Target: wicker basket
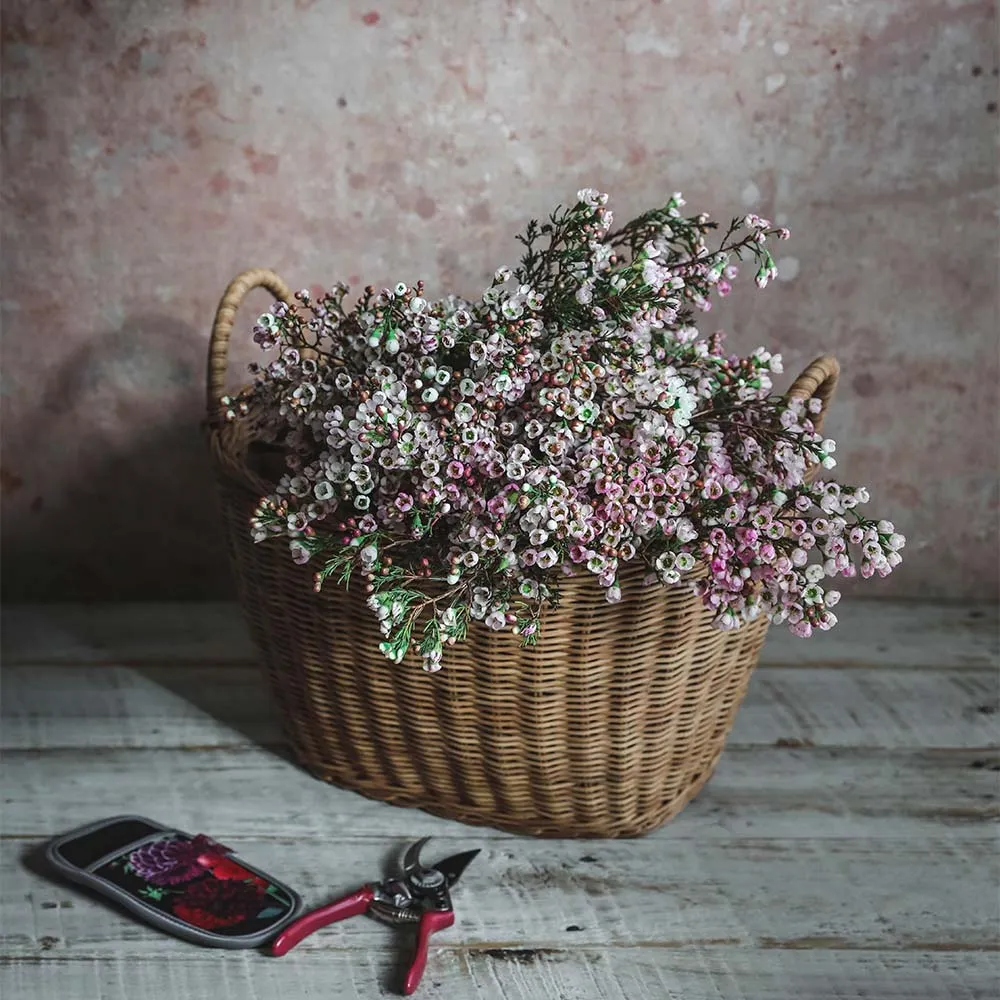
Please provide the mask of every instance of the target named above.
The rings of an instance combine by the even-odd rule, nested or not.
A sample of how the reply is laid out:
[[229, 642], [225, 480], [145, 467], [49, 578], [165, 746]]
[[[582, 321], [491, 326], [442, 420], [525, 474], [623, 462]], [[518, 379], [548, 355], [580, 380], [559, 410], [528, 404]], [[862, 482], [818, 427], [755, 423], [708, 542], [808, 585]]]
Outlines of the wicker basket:
[[[610, 606], [590, 575], [566, 579], [560, 610], [547, 612], [539, 647], [524, 650], [514, 637], [473, 624], [468, 639], [449, 650], [443, 671], [428, 675], [414, 658], [393, 666], [378, 650], [379, 632], [362, 594], [330, 585], [318, 595], [312, 589], [312, 569], [294, 564], [282, 542], [252, 543], [248, 528], [253, 509], [271, 485], [247, 460], [254, 433], [252, 421], [223, 422], [217, 419], [225, 381], [229, 337], [237, 308], [249, 290], [262, 285], [277, 298], [290, 300], [288, 287], [271, 271], [251, 270], [234, 279], [220, 303], [211, 339], [208, 378], [209, 434], [243, 611], [262, 658], [287, 736], [299, 760], [313, 775], [372, 797], [472, 823], [540, 836], [583, 837], [635, 836], [650, 831], [680, 811], [712, 776], [768, 628], [764, 618], [730, 634], [712, 628], [710, 612], [684, 588], [641, 587], [639, 569], [622, 574], [623, 601]], [[830, 401], [840, 370], [834, 358], [822, 357], [794, 382], [790, 394]]]

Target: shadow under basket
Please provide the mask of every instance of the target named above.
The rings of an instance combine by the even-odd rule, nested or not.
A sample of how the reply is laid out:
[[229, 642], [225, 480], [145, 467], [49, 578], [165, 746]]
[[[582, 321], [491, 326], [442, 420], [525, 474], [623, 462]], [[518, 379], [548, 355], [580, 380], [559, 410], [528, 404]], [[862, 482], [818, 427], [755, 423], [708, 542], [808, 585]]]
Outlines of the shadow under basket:
[[[382, 637], [359, 583], [346, 592], [330, 581], [320, 594], [313, 591], [313, 568], [294, 564], [284, 541], [253, 542], [248, 528], [253, 511], [272, 486], [252, 463], [253, 421], [219, 421], [229, 335], [237, 307], [249, 289], [264, 285], [277, 298], [290, 300], [289, 290], [273, 272], [256, 270], [234, 279], [220, 305], [210, 348], [208, 396], [210, 440], [241, 604], [293, 751], [301, 764], [317, 777], [374, 798], [464, 821], [539, 837], [627, 837], [649, 832], [679, 812], [699, 791], [715, 770], [768, 629], [765, 617], [730, 633], [712, 627], [712, 613], [685, 587], [642, 586], [643, 569], [631, 566], [621, 576], [622, 601], [609, 605], [591, 573], [564, 579], [560, 607], [545, 611], [538, 647], [522, 648], [517, 638], [472, 622], [467, 640], [447, 650], [442, 671], [428, 674], [413, 655], [394, 665], [377, 650]], [[833, 358], [820, 358], [797, 379], [789, 393], [829, 401], [839, 372]]]

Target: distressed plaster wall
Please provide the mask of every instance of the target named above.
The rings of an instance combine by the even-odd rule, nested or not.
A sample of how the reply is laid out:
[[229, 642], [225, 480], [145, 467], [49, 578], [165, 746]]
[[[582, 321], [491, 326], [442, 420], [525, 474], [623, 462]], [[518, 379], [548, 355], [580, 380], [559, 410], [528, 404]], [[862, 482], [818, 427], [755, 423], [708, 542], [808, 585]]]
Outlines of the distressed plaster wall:
[[[296, 287], [341, 279], [377, 283], [424, 277], [432, 288], [476, 292], [498, 264], [517, 258], [513, 235], [524, 221], [590, 184], [611, 191], [619, 218], [681, 188], [691, 207], [723, 218], [750, 208], [791, 225], [794, 239], [782, 247], [782, 280], [762, 295], [745, 285], [706, 326], [726, 325], [739, 349], [769, 342], [784, 351], [789, 375], [822, 350], [837, 353], [845, 373], [828, 429], [840, 439], [842, 477], [871, 484], [878, 506], [911, 537], [903, 569], [867, 593], [950, 598], [997, 597], [997, 39], [995, 4], [973, 0], [687, 0], [489, 0], [325, 2], [321, 0], [5, 0], [3, 14], [3, 583], [5, 599], [205, 597], [231, 593], [199, 430], [204, 355], [212, 309], [228, 278], [247, 265], [272, 265]], [[235, 378], [253, 353], [244, 342], [234, 358]], [[267, 297], [248, 306], [244, 332]]]

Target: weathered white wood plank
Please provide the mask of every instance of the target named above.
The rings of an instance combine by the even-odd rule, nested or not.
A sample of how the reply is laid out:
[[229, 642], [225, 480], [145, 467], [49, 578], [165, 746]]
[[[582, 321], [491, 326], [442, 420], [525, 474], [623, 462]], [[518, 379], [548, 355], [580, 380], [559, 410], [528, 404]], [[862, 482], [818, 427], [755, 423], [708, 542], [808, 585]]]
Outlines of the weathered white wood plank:
[[[192, 663], [205, 664], [246, 664], [257, 660], [235, 603], [188, 603], [101, 605], [23, 605], [3, 608], [0, 650], [4, 664], [108, 664], [112, 665]], [[782, 628], [772, 629], [762, 657], [764, 665], [793, 666], [944, 668], [953, 667], [994, 668], [1000, 661], [997, 607], [987, 605], [965, 606], [891, 601], [847, 600], [837, 628], [804, 641], [795, 638]]]
[[193, 663], [208, 664], [255, 663], [257, 656], [237, 605], [231, 602], [140, 602], [124, 604], [32, 604], [8, 606], [0, 609], [0, 651], [5, 665], [66, 663], [75, 664]]
[[[8, 667], [4, 670], [0, 745], [14, 749], [124, 747], [242, 746], [251, 743], [280, 743], [282, 738], [262, 674], [256, 667], [56, 667]], [[729, 741], [731, 746], [752, 745], [875, 747], [973, 747], [1000, 744], [1000, 715], [997, 704], [1000, 676], [979, 670], [906, 671], [893, 668], [844, 671], [826, 668], [764, 668], [757, 670]]]
[[105, 745], [136, 747], [236, 746], [283, 741], [262, 672], [256, 667], [197, 667], [181, 665], [166, 667], [6, 667], [3, 672], [3, 697], [0, 706], [0, 744], [5, 748], [32, 749], [84, 748]]
[[[1000, 949], [996, 937], [1000, 867], [991, 838], [974, 841], [836, 840], [612, 841], [581, 848], [538, 840], [487, 842], [453, 893], [458, 923], [447, 940], [483, 949], [530, 948], [735, 946], [782, 952], [807, 949], [957, 950]], [[40, 955], [154, 957], [179, 951], [175, 940], [69, 886], [28, 870], [23, 859], [8, 851], [0, 867], [5, 891], [0, 907], [1, 953], [13, 957]], [[229, 843], [250, 861], [299, 889], [309, 907], [324, 904], [383, 874], [389, 848], [401, 849], [408, 839], [399, 833], [387, 840], [333, 836], [327, 845], [297, 840], [255, 842], [244, 837]], [[307, 937], [298, 950], [319, 951], [378, 948], [388, 941], [384, 927], [373, 921], [357, 919]], [[427, 858], [453, 852], [459, 845], [430, 843]], [[470, 836], [461, 847], [478, 843]]]
[[[853, 1000], [865, 996], [882, 1000], [995, 1000], [997, 963], [994, 955], [978, 953], [847, 951], [795, 951], [763, 953], [732, 948], [539, 950], [530, 948], [499, 950], [438, 945], [433, 951], [418, 996], [464, 1000], [800, 1000]], [[180, 944], [176, 953], [149, 959], [120, 956], [104, 959], [59, 960], [50, 952], [39, 958], [19, 959], [0, 969], [0, 993], [15, 1000], [268, 1000], [365, 1000], [397, 996], [399, 956], [395, 949], [293, 953], [279, 960], [248, 953], [210, 953]]]
[[[396, 807], [320, 782], [270, 750], [249, 746], [241, 749], [8, 751], [1, 762], [4, 803], [1, 832], [10, 837], [52, 836], [68, 827], [106, 815], [137, 811], [222, 837], [297, 837], [324, 843], [347, 830], [356, 835], [393, 836], [400, 830], [421, 830], [428, 835], [503, 839], [506, 834], [433, 817], [421, 811]], [[730, 748], [703, 793], [672, 822], [650, 836], [668, 841], [768, 837], [863, 837], [984, 836], [997, 816], [999, 754], [978, 750], [873, 752], [828, 749]]]
[[1000, 673], [956, 668], [937, 671], [919, 671], [889, 667], [845, 671], [821, 667], [791, 668], [764, 667], [756, 670], [730, 736], [730, 744], [768, 744], [888, 748], [907, 747], [965, 747], [988, 746], [1000, 744]]
[[1000, 663], [1000, 611], [996, 605], [943, 605], [923, 602], [869, 601], [845, 601], [840, 624], [829, 632], [817, 634], [807, 640], [798, 639], [782, 627], [770, 629], [761, 660], [762, 664], [777, 667], [897, 667], [911, 669], [958, 667], [996, 669]]

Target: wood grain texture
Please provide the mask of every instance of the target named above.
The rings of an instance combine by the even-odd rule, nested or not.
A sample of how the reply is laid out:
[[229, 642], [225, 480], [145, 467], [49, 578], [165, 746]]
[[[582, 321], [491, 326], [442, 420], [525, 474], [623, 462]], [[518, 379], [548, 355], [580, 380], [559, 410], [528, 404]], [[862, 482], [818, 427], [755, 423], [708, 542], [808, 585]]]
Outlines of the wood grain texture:
[[429, 853], [484, 847], [454, 894], [459, 922], [436, 941], [420, 995], [492, 1000], [846, 1000], [864, 996], [889, 1000], [975, 1000], [995, 996], [1000, 966], [997, 828], [1000, 769], [997, 675], [988, 669], [989, 643], [974, 609], [910, 608], [883, 617], [905, 650], [928, 643], [910, 668], [870, 644], [880, 619], [844, 639], [828, 666], [795, 667], [778, 640], [756, 675], [717, 773], [681, 816], [646, 838], [630, 841], [540, 841], [473, 827], [374, 801], [321, 783], [285, 758], [263, 683], [231, 606], [178, 611], [176, 606], [58, 610], [52, 618], [13, 615], [21, 636], [4, 662], [0, 839], [0, 994], [19, 1000], [176, 1000], [287, 1000], [395, 996], [406, 935], [361, 918], [311, 937], [285, 959], [201, 950], [163, 935], [39, 869], [38, 849], [49, 836], [103, 815], [133, 810], [218, 836], [319, 904], [379, 873], [412, 836], [433, 835]]
[[[16, 605], [1, 609], [0, 650], [5, 665], [29, 664], [158, 665], [181, 663], [213, 665], [254, 663], [257, 658], [237, 606], [226, 602], [104, 605]], [[890, 667], [938, 669], [947, 667], [996, 668], [1000, 661], [1000, 616], [996, 607], [914, 603], [893, 601], [846, 600], [838, 613], [841, 623], [829, 633], [820, 633], [807, 640], [796, 639], [785, 628], [771, 628], [762, 656], [761, 664], [773, 666]]]
[[[0, 746], [13, 749], [129, 747], [237, 746], [283, 741], [261, 672], [255, 667], [150, 666], [142, 667], [9, 667], [5, 665]], [[1000, 677], [994, 673], [962, 667], [943, 671], [911, 671], [890, 667], [844, 671], [830, 668], [762, 668], [757, 669], [729, 740], [729, 746], [922, 747], [975, 747], [1000, 743]]]
[[[996, 955], [972, 952], [788, 951], [763, 954], [733, 947], [666, 949], [639, 948], [625, 949], [477, 949], [438, 944], [432, 952], [418, 997], [487, 1000], [858, 1000], [995, 1000]], [[166, 958], [136, 959], [124, 954], [108, 958], [59, 959], [48, 953], [40, 959], [15, 959], [0, 969], [0, 993], [17, 1000], [178, 1000], [366, 1000], [398, 996], [398, 953], [393, 949], [353, 949], [295, 953], [278, 960], [254, 954], [208, 954], [192, 951]]]
[[[473, 828], [418, 811], [391, 806], [320, 782], [272, 751], [249, 746], [241, 748], [38, 750], [6, 752], [1, 763], [4, 794], [3, 833], [12, 837], [52, 836], [69, 825], [136, 809], [168, 817], [183, 828], [224, 837], [295, 837], [325, 843], [348, 832], [379, 838], [396, 836], [400, 829], [419, 830], [428, 835], [503, 840], [509, 835], [487, 828]], [[881, 751], [771, 748], [727, 750], [715, 775], [697, 799], [672, 822], [647, 836], [663, 841], [769, 837], [981, 836], [997, 815], [997, 775], [1000, 753], [982, 749]]]

